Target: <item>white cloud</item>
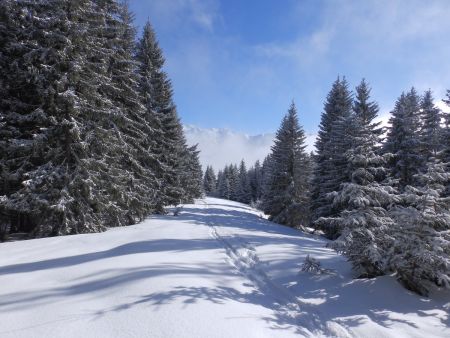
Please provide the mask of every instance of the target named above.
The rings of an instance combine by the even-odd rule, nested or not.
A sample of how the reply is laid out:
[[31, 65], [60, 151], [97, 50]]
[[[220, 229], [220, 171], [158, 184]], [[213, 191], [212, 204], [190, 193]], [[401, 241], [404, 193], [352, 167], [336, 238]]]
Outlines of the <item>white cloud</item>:
[[[249, 167], [257, 160], [263, 161], [269, 152], [272, 145], [275, 134], [271, 133], [252, 135], [233, 131], [228, 129], [201, 128], [187, 124], [184, 128], [186, 138], [189, 145], [198, 144], [200, 152], [200, 160], [204, 170], [207, 165], [212, 165], [216, 171], [223, 168], [227, 164], [238, 163], [243, 159]], [[307, 151], [312, 151], [316, 136], [312, 134], [307, 134]]]
[[[402, 66], [408, 73], [406, 87], [413, 85], [420, 89], [432, 88], [436, 94], [441, 95], [443, 91], [441, 87], [450, 76], [450, 68], [447, 61], [450, 51], [450, 46], [444, 42], [450, 33], [450, 1], [438, 0], [423, 1], [419, 0], [368, 0], [366, 1], [332, 1], [323, 3], [323, 8], [314, 12], [317, 22], [312, 32], [298, 31], [297, 36], [288, 41], [284, 40], [272, 41], [254, 47], [257, 54], [272, 60], [281, 58], [302, 70], [314, 68], [317, 74], [322, 70], [335, 69], [337, 74], [344, 70], [346, 65], [353, 64], [350, 73], [361, 73], [359, 77], [363, 77], [373, 64], [384, 62], [389, 67]], [[291, 20], [300, 20], [307, 15], [304, 2], [299, 1], [293, 10]], [[439, 64], [440, 70], [436, 71], [435, 64]]]
[[220, 21], [219, 8], [219, 2], [216, 0], [155, 0], [148, 1], [146, 4], [155, 15], [156, 20], [160, 27], [165, 27], [171, 30], [175, 26], [187, 29], [189, 25], [186, 24], [194, 23], [195, 25], [208, 31], [212, 32], [215, 25]]
[[294, 64], [301, 67], [309, 67], [313, 64], [320, 64], [329, 51], [332, 39], [335, 33], [335, 29], [327, 27], [327, 28], [317, 31], [306, 37], [301, 36], [293, 41], [280, 43], [278, 42], [271, 42], [254, 46], [254, 50], [257, 55], [263, 56], [273, 60], [280, 58], [290, 61]]

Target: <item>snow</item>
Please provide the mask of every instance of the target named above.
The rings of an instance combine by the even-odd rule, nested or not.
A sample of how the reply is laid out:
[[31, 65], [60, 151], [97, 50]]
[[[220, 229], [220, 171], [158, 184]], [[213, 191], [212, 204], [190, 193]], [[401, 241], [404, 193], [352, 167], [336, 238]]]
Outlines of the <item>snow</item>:
[[[436, 290], [429, 299], [418, 296], [402, 288], [393, 276], [353, 280], [349, 263], [326, 246], [326, 240], [272, 223], [261, 217], [260, 212], [242, 204], [219, 199], [208, 198], [183, 207], [178, 215], [154, 216], [137, 225], [111, 229], [104, 233], [48, 238], [0, 244], [0, 337], [284, 337], [297, 336], [372, 337], [450, 337], [450, 293]], [[326, 273], [299, 272], [307, 254], [319, 261]]]

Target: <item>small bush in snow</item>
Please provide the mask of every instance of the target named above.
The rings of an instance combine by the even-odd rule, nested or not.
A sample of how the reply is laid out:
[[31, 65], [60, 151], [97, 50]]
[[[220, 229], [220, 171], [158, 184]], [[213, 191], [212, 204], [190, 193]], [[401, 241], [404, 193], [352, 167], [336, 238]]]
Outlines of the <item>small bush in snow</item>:
[[312, 257], [308, 254], [305, 259], [300, 271], [305, 272], [319, 274], [327, 273], [331, 273], [332, 271], [328, 269], [322, 268], [321, 265], [320, 261]]
[[180, 207], [176, 207], [173, 212], [174, 217], [175, 216], [179, 216], [179, 215], [183, 208], [183, 206], [178, 206]]

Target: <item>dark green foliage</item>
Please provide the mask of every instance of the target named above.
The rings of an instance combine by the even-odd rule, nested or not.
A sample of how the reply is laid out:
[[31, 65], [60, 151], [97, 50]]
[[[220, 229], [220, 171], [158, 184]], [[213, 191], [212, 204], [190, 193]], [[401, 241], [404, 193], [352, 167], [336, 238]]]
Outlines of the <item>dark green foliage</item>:
[[199, 159], [199, 152], [197, 149], [197, 145], [186, 148], [186, 153], [182, 156], [183, 161], [182, 166], [183, 170], [181, 176], [180, 182], [184, 192], [183, 196], [182, 203], [193, 203], [195, 198], [199, 198], [202, 197], [204, 191], [203, 190], [202, 180], [203, 174]]
[[434, 105], [434, 101], [431, 90], [427, 90], [424, 94], [420, 103], [422, 123], [420, 129], [420, 147], [423, 160], [426, 161], [432, 157], [436, 157], [438, 152], [443, 148], [441, 137], [443, 131], [441, 127], [441, 119], [442, 115], [440, 110]]
[[284, 118], [276, 135], [275, 141], [272, 147], [270, 165], [270, 175], [267, 180], [267, 184], [263, 198], [263, 208], [265, 213], [270, 215], [270, 219], [278, 223], [295, 227], [306, 223], [307, 209], [308, 211], [309, 171], [308, 155], [305, 152], [305, 135], [303, 129], [299, 124], [295, 105], [292, 103], [287, 114]]
[[250, 190], [251, 201], [252, 201], [256, 203], [262, 198], [263, 180], [263, 170], [259, 160], [257, 160], [254, 165], [254, 166], [249, 169], [247, 174]]
[[[351, 148], [349, 137], [351, 124], [350, 120], [352, 111], [352, 97], [346, 80], [338, 78], [333, 84], [332, 88], [327, 97], [324, 107], [324, 111], [322, 115], [316, 146], [317, 153], [314, 158], [315, 162], [314, 167], [314, 175], [312, 183], [312, 221], [316, 220], [321, 217], [325, 217], [337, 215], [340, 211], [333, 207], [332, 199], [329, 194], [338, 190], [341, 184], [349, 181], [347, 166], [347, 160], [345, 153]], [[375, 112], [368, 110], [366, 119]], [[359, 109], [358, 104], [354, 108]], [[363, 100], [360, 104], [365, 104]]]
[[207, 166], [204, 176], [203, 181], [203, 188], [206, 195], [210, 196], [214, 196], [216, 193], [216, 189], [217, 181], [216, 176], [212, 167], [213, 166]]
[[[155, 157], [154, 169], [161, 186], [158, 196], [158, 205], [172, 204], [174, 205], [191, 199], [189, 188], [183, 181], [183, 176], [189, 175], [189, 170], [186, 166], [192, 165], [192, 151], [188, 151], [182, 128], [172, 96], [172, 86], [163, 68], [165, 61], [154, 32], [148, 21], [144, 28], [143, 35], [136, 48], [136, 57], [139, 63], [140, 89], [146, 111], [145, 116], [147, 123], [154, 128], [151, 135], [152, 143], [148, 145]], [[198, 180], [198, 167], [191, 175]], [[202, 180], [195, 182], [196, 185]]]
[[416, 186], [407, 186], [402, 195], [402, 203], [395, 207], [391, 212], [396, 223], [391, 231], [395, 240], [389, 251], [389, 268], [397, 273], [397, 277], [404, 286], [413, 291], [426, 296], [430, 289], [430, 284], [450, 288], [450, 271], [449, 267], [450, 255], [450, 197], [443, 197], [446, 182], [450, 180], [450, 173], [446, 164], [434, 158], [430, 158], [427, 163], [426, 170], [415, 176]]
[[[443, 148], [438, 156], [442, 163], [446, 164], [446, 168], [447, 172], [450, 172], [450, 113], [448, 112], [444, 114], [444, 119], [445, 123], [441, 135], [441, 143]], [[445, 196], [450, 196], [450, 179], [444, 184], [445, 188], [443, 194]], [[447, 95], [444, 101], [450, 109], [450, 90], [447, 90]]]
[[[187, 148], [171, 96], [170, 83], [158, 67], [152, 69], [152, 78], [163, 78], [147, 97], [142, 72], [144, 62], [134, 60], [135, 46], [135, 30], [132, 24], [132, 17], [126, 5], [113, 0], [79, 1], [50, 0], [46, 1], [6, 1], [0, 3], [0, 153], [0, 226], [3, 232], [26, 232], [33, 236], [60, 235], [104, 230], [106, 227], [128, 225], [141, 220], [150, 213], [162, 210], [163, 204], [191, 199], [202, 193], [192, 185], [182, 185], [182, 175], [191, 175], [196, 183], [200, 182], [198, 154], [194, 148]], [[152, 107], [148, 107], [148, 100], [158, 101], [157, 120]], [[164, 135], [164, 149], [159, 148], [155, 140]], [[168, 191], [173, 192], [168, 199]]]
[[239, 167], [238, 179], [237, 183], [236, 192], [236, 200], [240, 202], [248, 204], [251, 200], [251, 196], [250, 185], [248, 177], [248, 175], [246, 167], [244, 160], [242, 160]]
[[226, 168], [223, 171], [219, 171], [218, 175], [216, 191], [217, 196], [221, 198], [230, 199], [231, 195], [230, 193], [231, 191], [228, 167], [224, 167]]
[[398, 200], [395, 189], [390, 186], [385, 166], [388, 156], [380, 155], [379, 150], [380, 141], [378, 124], [373, 122], [378, 110], [376, 103], [370, 101], [370, 91], [364, 80], [356, 89], [356, 97], [351, 123], [352, 132], [349, 136], [352, 145], [346, 154], [348, 165], [347, 169], [350, 177], [350, 182], [344, 183], [340, 186], [339, 190], [333, 193], [333, 207], [342, 211], [337, 216], [320, 218], [317, 222], [327, 233], [331, 237], [339, 237], [330, 245], [336, 250], [346, 255], [359, 276], [371, 277], [383, 274], [386, 270], [386, 254], [393, 242], [393, 238], [388, 235], [394, 224], [388, 212], [387, 208]]
[[392, 160], [389, 162], [392, 177], [399, 180], [399, 189], [402, 190], [408, 185], [414, 184], [414, 175], [418, 173], [420, 168], [424, 166], [424, 160], [421, 154], [420, 140], [418, 136], [420, 129], [420, 99], [413, 87], [407, 94], [403, 93], [397, 101], [394, 109], [392, 113], [391, 124], [384, 147], [384, 152], [393, 154]]
[[6, 89], [1, 101], [2, 119], [0, 142], [4, 156], [1, 160], [2, 176], [2, 194], [6, 197], [1, 202], [2, 222], [9, 223], [11, 232], [33, 232], [37, 234], [64, 234], [99, 229], [98, 218], [92, 211], [92, 205], [97, 203], [89, 191], [92, 186], [84, 161], [89, 151], [83, 139], [86, 135], [84, 122], [86, 113], [83, 109], [83, 93], [78, 85], [82, 80], [80, 61], [83, 52], [79, 44], [83, 38], [81, 13], [91, 7], [84, 1], [70, 6], [60, 1], [41, 2], [6, 2], [10, 6], [6, 21], [7, 31], [17, 33], [5, 40], [3, 60], [14, 60], [10, 69], [2, 68], [1, 78]]

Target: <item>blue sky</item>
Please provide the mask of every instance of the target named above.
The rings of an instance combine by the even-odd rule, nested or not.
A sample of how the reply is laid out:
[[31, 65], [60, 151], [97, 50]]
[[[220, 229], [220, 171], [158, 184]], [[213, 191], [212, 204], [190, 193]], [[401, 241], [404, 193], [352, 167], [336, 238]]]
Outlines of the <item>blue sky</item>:
[[297, 103], [301, 121], [307, 132], [316, 133], [326, 95], [337, 75], [345, 75], [353, 88], [364, 76], [373, 88], [372, 95], [380, 104], [382, 114], [386, 115], [402, 91], [414, 85], [420, 92], [431, 87], [437, 100], [443, 98], [446, 88], [450, 88], [450, 1], [340, 0], [308, 0], [304, 1], [282, 0], [130, 0], [131, 9], [135, 12], [137, 26], [141, 29], [148, 17], [154, 27], [167, 60], [166, 69], [173, 83], [176, 104], [183, 123], [205, 128], [226, 128], [251, 134], [272, 132], [276, 130], [292, 99]]

